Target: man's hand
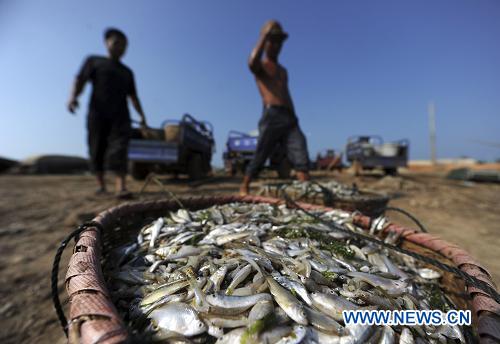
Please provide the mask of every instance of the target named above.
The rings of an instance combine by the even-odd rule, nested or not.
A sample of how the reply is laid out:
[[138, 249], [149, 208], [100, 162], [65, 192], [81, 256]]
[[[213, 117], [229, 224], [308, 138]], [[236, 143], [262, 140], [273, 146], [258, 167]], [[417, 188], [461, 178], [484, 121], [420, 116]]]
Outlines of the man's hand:
[[260, 35], [261, 33], [261, 36], [264, 41], [268, 39], [270, 35], [271, 30], [275, 24], [273, 21], [270, 21], [266, 23], [266, 24], [262, 29]]
[[73, 98], [71, 98], [68, 103], [67, 106], [69, 112], [73, 114], [75, 114], [76, 109], [79, 107], [79, 104], [77, 99]]

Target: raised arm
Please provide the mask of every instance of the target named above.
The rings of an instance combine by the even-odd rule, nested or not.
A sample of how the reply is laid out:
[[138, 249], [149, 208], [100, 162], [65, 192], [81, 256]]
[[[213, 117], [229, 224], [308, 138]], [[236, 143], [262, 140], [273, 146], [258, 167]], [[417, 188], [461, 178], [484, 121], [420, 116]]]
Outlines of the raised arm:
[[263, 70], [262, 65], [262, 56], [264, 51], [264, 47], [269, 35], [269, 32], [272, 26], [268, 25], [261, 31], [259, 39], [256, 45], [252, 51], [249, 58], [248, 64], [251, 71], [255, 74], [259, 73]]

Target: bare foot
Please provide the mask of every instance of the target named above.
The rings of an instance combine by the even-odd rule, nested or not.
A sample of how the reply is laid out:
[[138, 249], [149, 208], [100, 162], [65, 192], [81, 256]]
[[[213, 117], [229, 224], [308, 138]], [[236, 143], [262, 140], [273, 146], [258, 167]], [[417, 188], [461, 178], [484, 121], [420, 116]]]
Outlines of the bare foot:
[[247, 175], [245, 175], [243, 179], [241, 186], [240, 184], [240, 188], [239, 195], [241, 196], [245, 196], [249, 195], [250, 184], [251, 182], [251, 177]]
[[248, 186], [244, 185], [243, 184], [240, 188], [239, 193], [240, 196], [245, 196], [249, 195], [249, 190]]
[[300, 181], [306, 181], [310, 180], [310, 176], [308, 172], [297, 171], [297, 179]]

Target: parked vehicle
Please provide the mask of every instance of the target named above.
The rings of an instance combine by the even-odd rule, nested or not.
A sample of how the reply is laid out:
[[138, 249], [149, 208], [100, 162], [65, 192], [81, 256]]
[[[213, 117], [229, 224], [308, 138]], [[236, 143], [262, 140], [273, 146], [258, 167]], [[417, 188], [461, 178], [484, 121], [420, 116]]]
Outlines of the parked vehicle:
[[212, 124], [205, 121], [198, 121], [189, 114], [185, 114], [180, 121], [174, 120], [165, 120], [160, 129], [146, 128], [134, 128], [128, 151], [131, 175], [136, 179], [144, 179], [151, 172], [164, 173], [187, 174], [190, 179], [196, 180], [205, 177], [211, 170], [211, 160], [215, 147]]
[[404, 139], [393, 142], [384, 142], [380, 136], [374, 135], [365, 135], [361, 136], [354, 136], [349, 138], [346, 148], [346, 159], [353, 164], [357, 175], [363, 170], [370, 170], [378, 168], [382, 169], [387, 174], [396, 174], [398, 168], [407, 166], [408, 158], [409, 141]]
[[[230, 131], [226, 143], [226, 150], [223, 154], [223, 159], [226, 172], [233, 176], [239, 173], [244, 174], [246, 168], [254, 156], [257, 146], [258, 136], [248, 134], [236, 131]], [[285, 179], [290, 177], [291, 165], [282, 146], [278, 145], [265, 166], [268, 168], [276, 170], [279, 177]]]
[[327, 149], [318, 153], [316, 160], [314, 164], [314, 169], [321, 170], [326, 170], [330, 171], [337, 170], [341, 171], [344, 167], [342, 163], [342, 153], [338, 153], [333, 149]]

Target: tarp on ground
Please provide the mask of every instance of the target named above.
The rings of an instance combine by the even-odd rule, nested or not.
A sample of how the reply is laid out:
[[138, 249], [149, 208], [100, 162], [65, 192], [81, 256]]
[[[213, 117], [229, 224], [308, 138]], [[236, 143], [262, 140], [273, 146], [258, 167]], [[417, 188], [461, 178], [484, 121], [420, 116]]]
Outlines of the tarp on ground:
[[9, 170], [13, 167], [19, 164], [18, 161], [2, 157], [0, 157], [0, 174]]
[[72, 174], [83, 173], [89, 171], [89, 163], [87, 159], [76, 156], [54, 155], [41, 155], [37, 156], [31, 157], [21, 162], [20, 165], [15, 168], [16, 172], [23, 174]]

